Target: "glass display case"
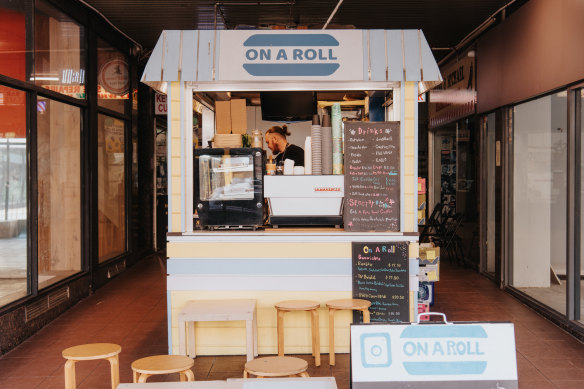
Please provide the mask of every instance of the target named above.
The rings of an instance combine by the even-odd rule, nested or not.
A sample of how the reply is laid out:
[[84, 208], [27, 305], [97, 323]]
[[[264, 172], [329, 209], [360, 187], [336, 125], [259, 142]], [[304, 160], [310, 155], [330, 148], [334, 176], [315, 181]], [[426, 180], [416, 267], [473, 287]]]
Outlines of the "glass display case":
[[194, 171], [195, 175], [194, 184], [194, 209], [198, 216], [199, 228], [256, 228], [263, 225], [264, 215], [263, 181], [265, 152], [260, 148], [208, 148], [208, 149], [194, 149]]

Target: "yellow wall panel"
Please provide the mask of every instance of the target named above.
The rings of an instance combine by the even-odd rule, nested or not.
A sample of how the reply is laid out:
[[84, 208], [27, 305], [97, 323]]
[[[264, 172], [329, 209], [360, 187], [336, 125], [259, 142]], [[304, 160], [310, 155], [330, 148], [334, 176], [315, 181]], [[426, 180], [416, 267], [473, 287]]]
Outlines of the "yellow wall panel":
[[227, 242], [220, 244], [209, 242], [210, 243], [188, 242], [171, 242], [167, 248], [167, 254], [169, 257], [186, 258], [231, 258], [235, 255], [239, 258], [347, 258], [351, 257], [351, 242], [326, 243], [312, 242], [302, 244], [291, 242]]
[[[321, 348], [321, 353], [328, 353], [328, 313], [325, 302], [334, 299], [351, 297], [351, 292], [338, 292], [308, 291], [304, 292], [274, 291], [171, 291], [171, 328], [173, 353], [178, 353], [178, 313], [187, 301], [197, 299], [217, 299], [250, 298], [257, 300], [258, 338], [258, 354], [277, 354], [277, 324], [275, 304], [280, 301], [292, 299], [308, 299], [321, 302], [321, 307], [319, 311], [319, 329]], [[245, 342], [245, 321], [233, 321], [231, 322], [203, 322], [195, 324], [196, 348], [197, 355], [242, 355], [246, 353]], [[310, 314], [306, 312], [290, 312], [285, 314], [284, 322], [285, 334], [285, 354], [311, 354], [311, 335]], [[350, 338], [349, 329], [352, 318], [352, 311], [340, 311], [335, 314], [335, 351], [341, 353], [348, 353], [350, 349]]]
[[419, 243], [415, 243], [413, 242], [409, 244], [409, 258], [419, 258]]

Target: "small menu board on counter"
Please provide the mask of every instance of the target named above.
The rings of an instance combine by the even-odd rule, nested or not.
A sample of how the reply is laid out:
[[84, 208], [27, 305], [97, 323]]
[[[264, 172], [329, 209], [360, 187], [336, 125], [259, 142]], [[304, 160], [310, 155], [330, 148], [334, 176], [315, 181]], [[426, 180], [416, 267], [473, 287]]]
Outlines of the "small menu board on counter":
[[[353, 298], [363, 299], [371, 301], [370, 314], [371, 322], [409, 322], [409, 290], [408, 259], [408, 244], [404, 242], [376, 242], [372, 243], [352, 242], [352, 292]], [[360, 312], [355, 311], [353, 323], [360, 322]]]
[[345, 194], [343, 219], [345, 231], [400, 231], [400, 122], [345, 122], [345, 148], [344, 152], [345, 164], [344, 184]]

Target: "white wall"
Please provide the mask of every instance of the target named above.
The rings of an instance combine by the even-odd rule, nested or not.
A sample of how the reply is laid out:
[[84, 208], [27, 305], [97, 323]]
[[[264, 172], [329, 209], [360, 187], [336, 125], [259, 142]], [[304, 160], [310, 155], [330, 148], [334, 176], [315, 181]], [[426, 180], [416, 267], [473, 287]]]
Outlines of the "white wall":
[[[263, 121], [261, 117], [261, 107], [257, 106], [247, 106], [247, 133], [251, 135], [251, 131], [254, 129], [259, 129], [264, 136], [266, 131], [273, 126], [281, 126], [285, 123], [288, 127], [288, 131], [292, 134], [287, 139], [289, 143], [294, 144], [304, 149], [305, 139], [311, 132], [311, 121], [288, 123], [275, 122], [267, 121]], [[268, 157], [272, 155], [264, 140], [263, 146], [266, 151]]]

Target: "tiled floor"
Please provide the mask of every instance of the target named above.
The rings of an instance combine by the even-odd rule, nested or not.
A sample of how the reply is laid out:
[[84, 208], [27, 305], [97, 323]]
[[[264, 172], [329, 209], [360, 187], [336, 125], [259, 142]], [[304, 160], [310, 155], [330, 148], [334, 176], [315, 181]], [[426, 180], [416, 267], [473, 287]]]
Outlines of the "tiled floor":
[[[80, 303], [18, 347], [0, 358], [0, 388], [64, 388], [62, 349], [73, 345], [95, 342], [112, 342], [122, 345], [120, 357], [120, 382], [131, 382], [132, 377], [130, 365], [133, 360], [150, 355], [167, 353], [167, 335], [165, 281], [161, 267], [157, 259], [153, 257], [133, 267]], [[441, 281], [437, 284], [434, 311], [444, 312], [450, 321], [511, 321], [515, 323], [519, 384], [519, 388], [531, 389], [544, 388], [584, 388], [584, 345], [499, 289], [489, 280], [471, 271], [442, 264]], [[197, 380], [216, 380], [242, 376], [245, 356], [202, 357], [196, 357], [194, 371]], [[109, 368], [106, 362], [78, 362], [76, 370], [78, 388], [109, 388]], [[321, 367], [315, 368], [311, 356], [300, 356], [309, 360], [309, 375], [314, 376], [335, 376], [339, 389], [349, 389], [349, 359], [347, 354], [337, 355], [337, 365], [331, 369], [328, 364], [328, 355], [323, 355]], [[162, 379], [177, 380], [178, 376], [160, 376], [149, 379], [153, 381]]]

